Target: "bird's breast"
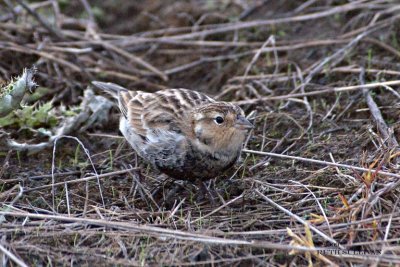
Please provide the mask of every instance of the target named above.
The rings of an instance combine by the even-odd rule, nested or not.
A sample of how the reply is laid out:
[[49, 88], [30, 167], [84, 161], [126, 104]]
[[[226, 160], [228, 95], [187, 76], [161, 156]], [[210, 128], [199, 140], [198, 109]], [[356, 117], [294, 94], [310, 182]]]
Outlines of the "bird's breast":
[[183, 165], [179, 166], [157, 166], [161, 171], [176, 179], [185, 180], [205, 180], [214, 178], [222, 174], [236, 163], [240, 153], [240, 150], [234, 151], [220, 151], [212, 152], [199, 149], [192, 144], [190, 144], [187, 148], [186, 152], [179, 155], [182, 157], [180, 161]]

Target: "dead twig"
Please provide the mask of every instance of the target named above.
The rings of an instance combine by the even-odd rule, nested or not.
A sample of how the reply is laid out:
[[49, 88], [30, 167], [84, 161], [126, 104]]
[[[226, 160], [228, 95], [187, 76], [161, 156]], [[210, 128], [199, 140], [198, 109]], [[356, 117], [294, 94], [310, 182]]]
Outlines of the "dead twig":
[[122, 49], [116, 46], [106, 42], [101, 42], [101, 43], [104, 47], [113, 51], [125, 57], [142, 66], [154, 73], [165, 81], [168, 81], [168, 76], [160, 70], [155, 67], [149, 63], [138, 57], [130, 53], [129, 53]]
[[395, 80], [393, 81], [381, 82], [371, 83], [363, 85], [358, 85], [339, 87], [320, 90], [316, 91], [301, 93], [297, 93], [279, 96], [275, 96], [263, 97], [259, 99], [250, 99], [248, 100], [232, 101], [238, 105], [246, 105], [257, 104], [266, 101], [274, 101], [287, 99], [292, 98], [308, 96], [313, 96], [333, 93], [346, 92], [359, 90], [366, 89], [371, 89], [383, 86], [400, 85], [400, 80]]
[[238, 245], [262, 248], [271, 249], [296, 250], [301, 251], [318, 251], [324, 248], [313, 248], [298, 246], [293, 246], [284, 244], [280, 244], [264, 241], [232, 239], [211, 236], [203, 234], [167, 229], [160, 227], [136, 224], [131, 222], [126, 222], [110, 221], [99, 219], [82, 218], [57, 215], [36, 214], [24, 212], [10, 212], [0, 211], [0, 215], [7, 216], [37, 219], [51, 220], [97, 226], [106, 227], [112, 229], [119, 229], [123, 230], [149, 234], [159, 237], [193, 241], [203, 243], [226, 245]]
[[302, 15], [291, 17], [266, 20], [243, 22], [224, 24], [220, 24], [213, 29], [207, 29], [196, 32], [172, 36], [167, 38], [179, 40], [184, 39], [188, 39], [201, 37], [205, 37], [212, 34], [216, 34], [233, 31], [256, 27], [286, 23], [306, 21], [318, 19], [334, 15], [340, 13], [348, 12], [353, 10], [362, 9], [369, 5], [368, 4], [364, 4], [365, 0], [358, 0], [350, 3], [335, 7], [319, 12]]
[[96, 175], [78, 179], [66, 181], [64, 182], [57, 182], [59, 183], [54, 182], [54, 183], [37, 187], [33, 188], [24, 189], [25, 194], [26, 193], [54, 187], [59, 186], [78, 183], [82, 182], [87, 181], [108, 177], [116, 175], [123, 174], [127, 173], [131, 171], [139, 170], [141, 168], [131, 168], [123, 170], [117, 171], [116, 171], [108, 173]]
[[16, 256], [10, 251], [5, 248], [2, 244], [0, 244], [0, 248], [1, 252], [8, 256], [9, 258], [19, 266], [22, 267], [28, 267], [28, 265], [23, 261]]
[[277, 208], [296, 220], [309, 228], [324, 239], [337, 246], [342, 249], [346, 249], [344, 247], [335, 240], [324, 233], [303, 219], [298, 216], [299, 215], [294, 214], [280, 205], [275, 202], [256, 189], [255, 192], [262, 198], [270, 204]]
[[[305, 162], [309, 162], [328, 166], [342, 167], [345, 168], [352, 170], [356, 170], [373, 173], [384, 175], [397, 178], [400, 178], [400, 174], [391, 173], [375, 169], [371, 169], [355, 166], [350, 165], [331, 162], [324, 161], [320, 160], [306, 158], [294, 156], [285, 155], [274, 153], [258, 151], [243, 149], [242, 151], [245, 153], [257, 154], [258, 155], [275, 157], [288, 159], [297, 160]], [[400, 179], [399, 182], [400, 184]]]
[[[389, 128], [386, 124], [385, 120], [383, 118], [382, 114], [367, 88], [362, 89], [365, 100], [368, 106], [371, 113], [373, 119], [385, 143], [386, 141], [389, 149], [396, 148], [398, 148], [399, 145], [393, 133], [393, 129]], [[365, 84], [365, 78], [364, 76], [365, 72], [361, 71], [359, 78], [360, 82], [360, 85], [364, 86]]]
[[64, 40], [65, 40], [65, 38], [63, 34], [58, 30], [51, 26], [36, 12], [32, 9], [31, 9], [29, 5], [28, 5], [22, 0], [16, 0], [23, 8], [39, 22], [44, 28], [48, 30], [49, 34], [50, 33], [59, 39]]

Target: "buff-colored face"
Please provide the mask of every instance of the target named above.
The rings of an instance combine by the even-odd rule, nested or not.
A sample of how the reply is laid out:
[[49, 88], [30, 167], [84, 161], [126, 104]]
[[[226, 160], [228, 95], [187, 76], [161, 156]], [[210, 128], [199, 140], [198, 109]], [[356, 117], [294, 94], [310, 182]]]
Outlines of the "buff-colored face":
[[247, 131], [254, 126], [246, 119], [242, 110], [235, 105], [216, 102], [218, 103], [213, 103], [199, 109], [194, 116], [194, 129], [195, 135], [199, 142], [213, 150], [227, 150], [241, 146], [244, 141]]

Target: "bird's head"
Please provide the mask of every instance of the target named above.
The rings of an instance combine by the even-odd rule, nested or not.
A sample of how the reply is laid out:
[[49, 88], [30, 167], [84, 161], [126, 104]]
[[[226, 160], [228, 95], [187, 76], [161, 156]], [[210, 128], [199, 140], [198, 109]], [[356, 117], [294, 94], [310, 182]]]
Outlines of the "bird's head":
[[193, 118], [192, 124], [196, 140], [200, 146], [212, 152], [215, 151], [233, 151], [239, 149], [242, 145], [245, 139], [248, 130], [254, 127], [245, 117], [243, 110], [239, 107], [233, 104], [225, 102], [214, 102], [199, 107], [194, 110], [192, 114]]

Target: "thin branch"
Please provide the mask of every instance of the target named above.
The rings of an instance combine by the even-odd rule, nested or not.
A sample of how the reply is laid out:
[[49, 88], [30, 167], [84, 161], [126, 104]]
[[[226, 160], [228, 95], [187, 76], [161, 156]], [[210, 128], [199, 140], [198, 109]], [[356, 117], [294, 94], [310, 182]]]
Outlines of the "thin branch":
[[365, 8], [369, 6], [369, 3], [364, 4], [365, 0], [361, 0], [357, 1], [354, 1], [348, 4], [343, 5], [328, 9], [329, 10], [302, 15], [292, 17], [272, 19], [270, 20], [260, 20], [245, 22], [232, 23], [224, 24], [220, 24], [214, 29], [208, 29], [196, 32], [172, 36], [167, 37], [170, 39], [176, 39], [176, 40], [202, 37], [203, 38], [209, 35], [240, 30], [249, 28], [260, 27], [269, 25], [273, 25], [285, 23], [306, 21], [318, 19], [330, 16], [337, 14]]
[[28, 265], [23, 261], [16, 256], [11, 252], [5, 248], [1, 243], [0, 246], [0, 250], [19, 266], [22, 267], [28, 267]]
[[62, 40], [66, 39], [65, 38], [63, 34], [59, 31], [52, 27], [36, 12], [32, 9], [31, 9], [29, 5], [28, 5], [22, 0], [16, 0], [23, 8], [39, 22], [47, 31], [56, 37]]
[[222, 209], [233, 203], [239, 199], [243, 198], [243, 195], [245, 194], [242, 194], [237, 197], [227, 202], [216, 209], [207, 214], [196, 219], [190, 222], [193, 223], [194, 223], [208, 217]]
[[400, 85], [400, 80], [392, 80], [394, 81], [380, 82], [372, 83], [364, 85], [355, 85], [351, 86], [337, 87], [321, 90], [303, 93], [298, 93], [279, 96], [275, 96], [263, 97], [259, 99], [253, 99], [237, 101], [234, 101], [235, 104], [240, 105], [246, 105], [257, 104], [266, 101], [270, 101], [283, 100], [291, 98], [301, 97], [308, 96], [313, 96], [333, 93], [354, 91], [364, 89], [371, 89], [383, 86]]
[[138, 57], [130, 53], [129, 53], [122, 49], [116, 46], [106, 42], [101, 42], [101, 43], [104, 47], [109, 49], [131, 60], [139, 65], [140, 65], [154, 73], [165, 81], [168, 81], [168, 76], [163, 72], [149, 63]]
[[[400, 174], [391, 173], [374, 169], [369, 169], [361, 167], [344, 164], [330, 162], [319, 160], [300, 157], [294, 156], [285, 155], [274, 153], [257, 151], [244, 149], [243, 148], [242, 152], [266, 156], [281, 158], [295, 160], [314, 163], [322, 165], [340, 167], [356, 170], [373, 173], [390, 176], [391, 177], [400, 178]], [[399, 182], [400, 184], [400, 179]]]
[[55, 183], [50, 184], [37, 187], [33, 188], [25, 189], [24, 192], [26, 193], [34, 191], [36, 191], [57, 186], [61, 186], [67, 184], [71, 184], [98, 179], [126, 173], [132, 171], [136, 171], [140, 169], [141, 168], [131, 168], [123, 170], [117, 171], [116, 171], [108, 173], [96, 175], [78, 179]]
[[82, 218], [72, 217], [57, 215], [50, 215], [22, 212], [10, 212], [0, 211], [0, 215], [26, 218], [51, 220], [74, 223], [79, 223], [83, 225], [88, 225], [106, 227], [110, 229], [117, 229], [142, 233], [151, 234], [151, 235], [166, 238], [171, 238], [181, 240], [186, 240], [204, 243], [224, 245], [239, 245], [251, 247], [271, 249], [293, 250], [304, 251], [315, 251], [322, 250], [325, 248], [312, 248], [301, 246], [295, 246], [275, 243], [264, 241], [233, 239], [224, 238], [211, 236], [199, 233], [168, 229], [160, 227], [138, 224], [131, 222], [126, 222], [110, 221], [98, 219]]
[[[387, 142], [388, 146], [390, 149], [395, 148], [397, 148], [399, 145], [393, 133], [393, 130], [387, 126], [385, 121], [383, 118], [382, 114], [367, 88], [363, 89], [363, 94], [370, 111], [373, 119], [384, 141]], [[365, 85], [364, 71], [361, 71], [359, 79], [362, 86]]]
[[266, 201], [270, 204], [282, 211], [291, 217], [295, 218], [298, 221], [304, 225], [308, 227], [313, 231], [324, 239], [337, 246], [342, 249], [346, 248], [340, 244], [335, 240], [324, 233], [306, 221], [295, 214], [294, 214], [269, 198], [256, 189], [255, 192]]

